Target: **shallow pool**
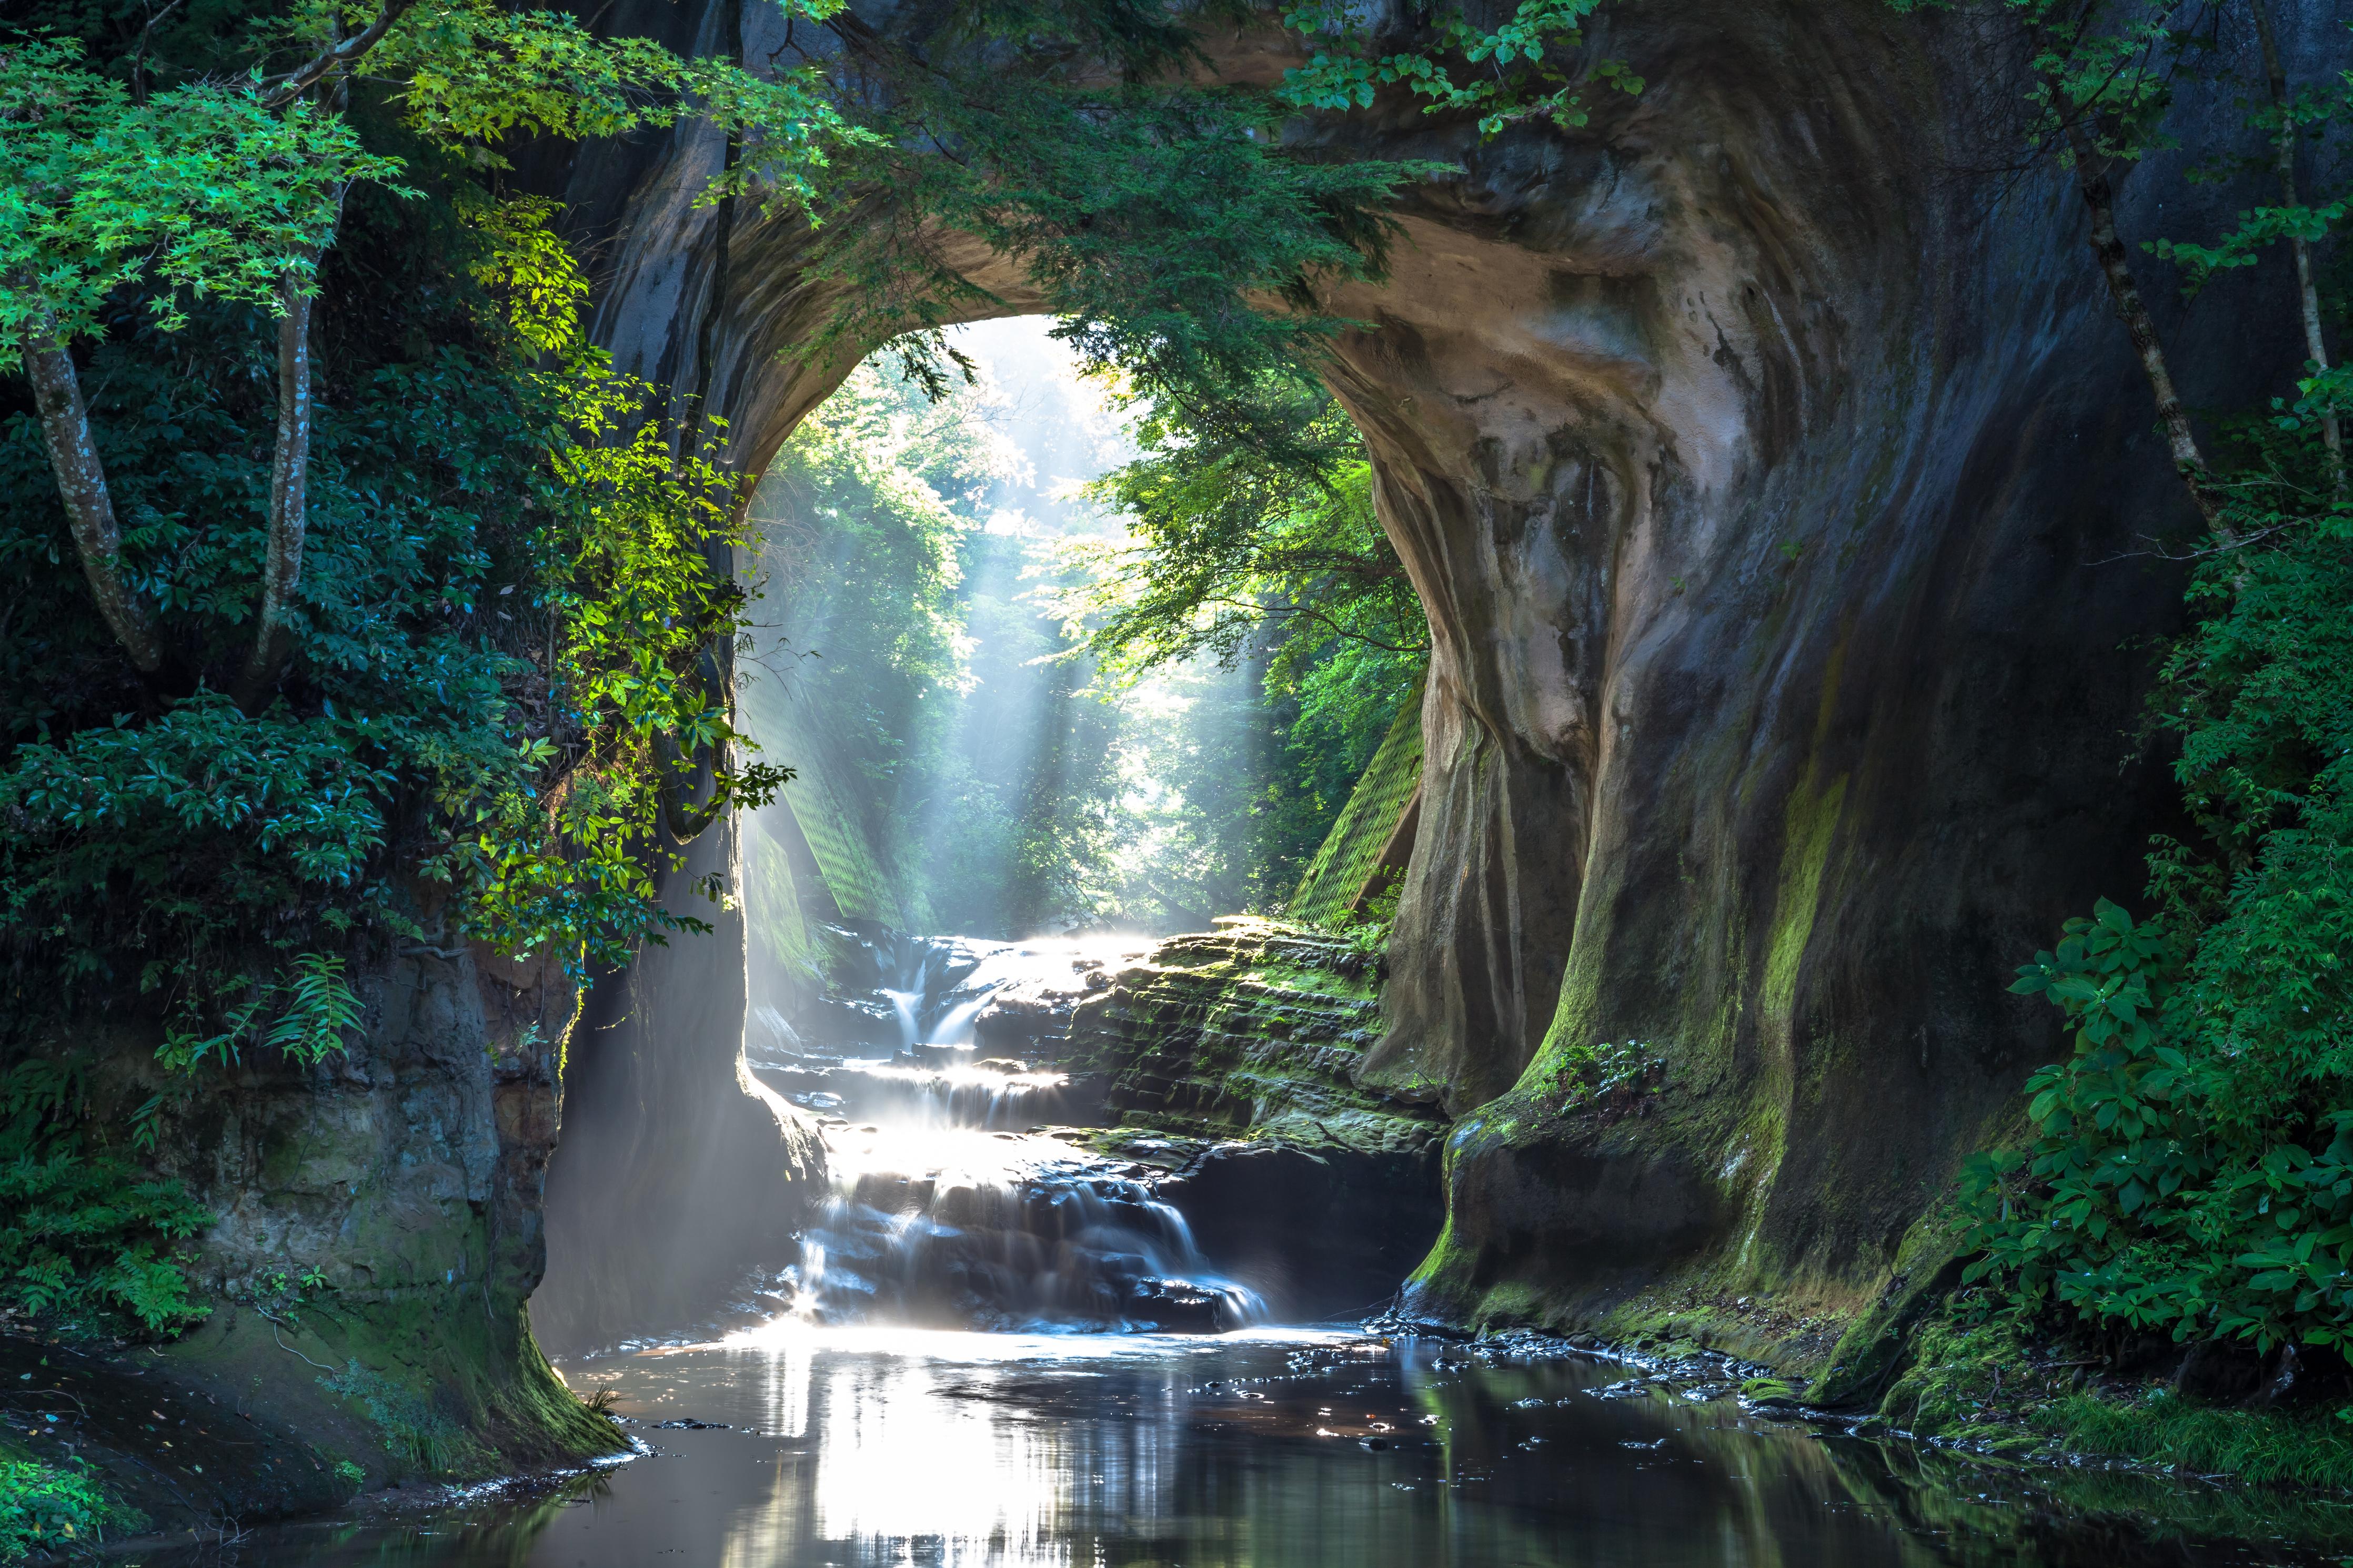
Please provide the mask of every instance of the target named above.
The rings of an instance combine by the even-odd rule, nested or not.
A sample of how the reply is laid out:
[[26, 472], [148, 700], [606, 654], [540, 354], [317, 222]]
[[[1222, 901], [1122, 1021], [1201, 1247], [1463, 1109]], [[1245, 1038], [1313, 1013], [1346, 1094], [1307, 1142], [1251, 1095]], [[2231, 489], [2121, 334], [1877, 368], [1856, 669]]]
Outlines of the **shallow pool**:
[[[1789, 1568], [1944, 1563], [2096, 1564], [2337, 1562], [2340, 1553], [2270, 1540], [2259, 1500], [2218, 1496], [2183, 1534], [2183, 1489], [2159, 1479], [2015, 1470], [1897, 1444], [1883, 1447], [1746, 1413], [1725, 1387], [1588, 1357], [1475, 1356], [1439, 1342], [1270, 1330], [1227, 1336], [1027, 1336], [793, 1326], [709, 1344], [590, 1359], [563, 1369], [578, 1389], [607, 1388], [648, 1452], [548, 1493], [505, 1493], [252, 1534], [231, 1549], [237, 1563], [562, 1568], [757, 1568], [827, 1564], [1094, 1564], [1200, 1568], [1786, 1565]], [[2200, 1539], [2218, 1520], [2257, 1539]]]

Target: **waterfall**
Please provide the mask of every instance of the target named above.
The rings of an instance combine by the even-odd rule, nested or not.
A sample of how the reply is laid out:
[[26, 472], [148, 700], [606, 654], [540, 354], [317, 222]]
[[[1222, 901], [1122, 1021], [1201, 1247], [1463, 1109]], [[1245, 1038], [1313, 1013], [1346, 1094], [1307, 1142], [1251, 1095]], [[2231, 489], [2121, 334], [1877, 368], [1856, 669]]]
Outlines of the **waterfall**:
[[[902, 960], [876, 996], [886, 1001], [896, 1049], [888, 1056], [826, 1054], [806, 1046], [762, 1068], [797, 1103], [819, 1116], [832, 1172], [830, 1199], [803, 1234], [801, 1257], [785, 1282], [791, 1312], [808, 1320], [1039, 1331], [1219, 1331], [1264, 1321], [1265, 1305], [1250, 1288], [1220, 1276], [1202, 1256], [1181, 1214], [1156, 1195], [1154, 1172], [1088, 1152], [1074, 1127], [1093, 1121], [1100, 1098], [1050, 1063], [1004, 1057], [970, 1059], [982, 1015], [1007, 993], [1083, 992], [1087, 954], [1070, 943], [992, 947], [955, 941], [944, 994], [923, 985], [934, 967], [919, 954]], [[885, 1008], [862, 1009], [881, 1024]]]
[[922, 990], [885, 989], [884, 994], [890, 1000], [893, 1016], [899, 1027], [900, 1046], [902, 1050], [911, 1050], [921, 1041], [917, 1010], [923, 997]]
[[876, 1321], [1001, 1330], [1215, 1331], [1263, 1320], [1263, 1303], [1247, 1288], [1218, 1277], [1201, 1258], [1183, 1218], [1143, 1181], [1050, 1138], [933, 1127], [893, 1131], [854, 1129], [829, 1140], [840, 1165], [824, 1214], [806, 1231], [792, 1306], [798, 1314], [820, 1322]]

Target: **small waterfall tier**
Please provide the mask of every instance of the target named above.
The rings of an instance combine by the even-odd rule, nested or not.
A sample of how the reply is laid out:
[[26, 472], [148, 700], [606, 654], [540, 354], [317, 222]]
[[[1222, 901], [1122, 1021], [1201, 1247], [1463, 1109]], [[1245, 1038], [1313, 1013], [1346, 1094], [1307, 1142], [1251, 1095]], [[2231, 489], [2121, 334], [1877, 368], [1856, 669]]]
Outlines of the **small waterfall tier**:
[[801, 1258], [783, 1283], [791, 1311], [824, 1324], [867, 1322], [1008, 1331], [1214, 1332], [1265, 1321], [1265, 1305], [1252, 1289], [1218, 1274], [1203, 1258], [1183, 1216], [1155, 1192], [1156, 1171], [1090, 1152], [1084, 1129], [1102, 1121], [1103, 1081], [1063, 1071], [1055, 1062], [980, 1053], [1003, 1042], [1054, 1052], [1075, 999], [1102, 985], [1104, 965], [1132, 949], [1114, 944], [986, 945], [953, 939], [875, 950], [874, 984], [807, 1030], [773, 1020], [749, 1042], [754, 1070], [818, 1120], [828, 1147], [833, 1190], [819, 1216], [804, 1230]]
[[953, 1129], [894, 1131], [871, 1126], [836, 1131], [828, 1139], [838, 1163], [834, 1194], [819, 1221], [806, 1232], [794, 1296], [795, 1310], [824, 1322], [872, 1321], [994, 1330], [1215, 1331], [1262, 1321], [1263, 1306], [1250, 1289], [1215, 1275], [1200, 1257], [1182, 1215], [1157, 1197], [1141, 1172], [1073, 1150], [1060, 1138]]

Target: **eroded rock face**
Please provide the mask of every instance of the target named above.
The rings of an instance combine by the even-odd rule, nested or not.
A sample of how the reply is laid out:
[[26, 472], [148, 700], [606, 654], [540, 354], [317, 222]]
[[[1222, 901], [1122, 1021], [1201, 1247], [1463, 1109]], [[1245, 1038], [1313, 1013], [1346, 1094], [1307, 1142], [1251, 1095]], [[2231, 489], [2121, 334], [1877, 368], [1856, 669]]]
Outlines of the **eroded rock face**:
[[[1384, 516], [1430, 610], [1434, 637], [1420, 830], [1401, 904], [1386, 1033], [1361, 1081], [1440, 1099], [1463, 1121], [1451, 1141], [1452, 1230], [1419, 1284], [1431, 1310], [1581, 1317], [1667, 1279], [1851, 1303], [1884, 1277], [1902, 1237], [2057, 1042], [2042, 1011], [2002, 994], [2012, 967], [2101, 893], [2130, 898], [2168, 792], [2159, 769], [2121, 766], [2147, 667], [2124, 647], [2173, 624], [2179, 582], [2135, 547], [2188, 517], [2149, 429], [2152, 409], [2083, 240], [2083, 214], [2056, 173], [1974, 179], [2010, 132], [1972, 118], [2016, 100], [2002, 50], [1869, 6], [1699, 6], [1625, 14], [1607, 39], [1651, 85], [1575, 135], [1448, 146], [1470, 173], [1417, 203], [1391, 287], [1339, 301], [1380, 327], [1347, 341], [1335, 384], [1374, 443]], [[2210, 300], [2177, 338], [2200, 402], [2246, 403], [2281, 363], [2251, 363], [2244, 343], [2285, 343], [2287, 300], [2274, 290]], [[1630, 1039], [1667, 1063], [1667, 1086], [1631, 1120], [1572, 1103], [1572, 1054]], [[2160, 221], [2200, 232], [2229, 205]], [[2153, 211], [2126, 211], [2127, 233], [2158, 231]]]
[[744, 930], [741, 910], [696, 900], [692, 888], [715, 874], [732, 887], [735, 835], [723, 823], [694, 840], [666, 889], [671, 909], [699, 909], [715, 928], [707, 934], [678, 933], [666, 946], [648, 945], [627, 972], [603, 979], [592, 991], [565, 1069], [565, 1121], [547, 1186], [548, 1270], [531, 1314], [539, 1341], [556, 1356], [604, 1348], [627, 1336], [678, 1331], [708, 1320], [754, 1270], [771, 1270], [795, 1257], [794, 1233], [824, 1186], [824, 1152], [813, 1125], [751, 1075], [742, 1055], [746, 1005]]
[[[1342, 341], [1331, 379], [1371, 442], [1381, 514], [1428, 606], [1436, 647], [1425, 703], [1421, 816], [1365, 1087], [1457, 1116], [1450, 1238], [1418, 1281], [1423, 1305], [1451, 1315], [1591, 1316], [1668, 1281], [1729, 1283], [1846, 1310], [1878, 1289], [1902, 1238], [2055, 1039], [2038, 1009], [2002, 993], [2010, 967], [2095, 897], [2138, 888], [2140, 847], [2169, 795], [2157, 769], [2120, 765], [2146, 671], [2126, 646], [2174, 624], [2179, 581], [2135, 543], [2185, 519], [2150, 428], [2151, 406], [2084, 243], [2082, 213], [2058, 172], [1974, 173], [2014, 163], [2021, 83], [2001, 42], [1865, 1], [1721, 2], [1615, 14], [1592, 45], [1648, 79], [1638, 100], [1596, 91], [1588, 129], [1520, 125], [1493, 142], [1404, 101], [1293, 129], [1334, 154], [1445, 158], [1466, 173], [1409, 198], [1388, 284], [1340, 291], [1332, 308], [1374, 325]], [[707, 380], [744, 468], [754, 472], [848, 366], [795, 357], [824, 308], [787, 225], [738, 223], [720, 289], [713, 216], [691, 205], [718, 143], [685, 135], [581, 163], [569, 186], [616, 257], [598, 325], [625, 364], [681, 387]], [[2277, 379], [2293, 342], [2284, 289], [2261, 273], [2206, 296], [2173, 336], [2192, 403], [2231, 407]], [[1668, 1066], [1638, 1115], [1566, 1106], [1574, 1054], [1630, 1038]], [[2199, 212], [2126, 185], [2126, 233], [2204, 233], [2242, 195], [2211, 187]], [[1211, 40], [1229, 77], [1264, 80], [1287, 61], [1271, 35]], [[2301, 78], [2342, 47], [2326, 5], [2297, 7]], [[770, 43], [746, 7], [746, 57]], [[2181, 111], [2234, 123], [2220, 100]]]
[[469, 949], [444, 951], [417, 945], [358, 984], [366, 1022], [358, 1044], [309, 1069], [273, 1061], [241, 1068], [224, 1091], [193, 1098], [159, 1140], [158, 1170], [183, 1182], [220, 1217], [202, 1237], [196, 1278], [226, 1296], [252, 1296], [269, 1277], [319, 1272], [346, 1301], [386, 1300], [433, 1289], [494, 1294], [509, 1310], [532, 1291], [544, 1265], [541, 1190], [558, 1121], [557, 1057], [572, 1017], [575, 994], [556, 965], [515, 963]]
[[[111, 1350], [88, 1343], [48, 1371], [45, 1346], [0, 1339], [11, 1378], [67, 1379], [79, 1412], [59, 1435], [167, 1531], [229, 1517], [248, 1521], [334, 1505], [361, 1484], [432, 1473], [470, 1474], [608, 1451], [616, 1436], [558, 1383], [532, 1341], [524, 1305], [544, 1268], [542, 1186], [560, 1114], [556, 1062], [576, 999], [559, 968], [417, 942], [353, 974], [363, 1022], [344, 1049], [309, 1068], [259, 1052], [191, 1096], [172, 1096], [153, 1060], [160, 1023], [124, 1016], [102, 1043], [96, 1090], [114, 1121], [164, 1089], [153, 1163], [216, 1216], [193, 1241], [189, 1276], [207, 1317], [169, 1345]], [[168, 1452], [158, 1448], [147, 1415], [161, 1405], [185, 1415], [190, 1430]]]

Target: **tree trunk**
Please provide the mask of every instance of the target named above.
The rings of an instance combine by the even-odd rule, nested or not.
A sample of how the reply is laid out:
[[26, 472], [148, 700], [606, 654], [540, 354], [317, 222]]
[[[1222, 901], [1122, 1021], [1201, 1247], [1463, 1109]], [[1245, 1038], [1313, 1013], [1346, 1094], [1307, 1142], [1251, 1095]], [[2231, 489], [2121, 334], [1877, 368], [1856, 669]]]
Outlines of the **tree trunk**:
[[[2272, 23], [2269, 0], [2251, 0], [2272, 102], [2281, 117], [2274, 150], [2283, 206], [2293, 210], [2300, 206], [2295, 172], [2299, 135], [2290, 113], [2291, 102], [2284, 61]], [[2290, 242], [2307, 357], [2318, 373], [2329, 368], [2308, 243], [2302, 237], [2292, 237]], [[2322, 430], [2333, 479], [2342, 489], [2346, 479], [2342, 435], [2338, 419], [2333, 413], [2323, 416]]]
[[126, 585], [121, 571], [119, 531], [104, 471], [95, 448], [88, 412], [70, 356], [45, 311], [26, 331], [24, 363], [34, 390], [45, 440], [78, 553], [102, 617], [142, 675], [154, 675], [164, 664], [164, 647], [149, 607]]
[[2091, 244], [2153, 392], [2158, 416], [2167, 433], [2173, 461], [2200, 514], [2225, 544], [2235, 542], [2235, 533], [2221, 521], [2211, 479], [2182, 403], [2172, 382], [2161, 343], [2129, 268], [2127, 253], [2116, 230], [2113, 191], [2102, 158], [2084, 121], [2070, 120], [2065, 132], [2073, 155], [2079, 191], [2091, 216]]
[[240, 706], [251, 711], [277, 674], [284, 657], [284, 615], [301, 576], [306, 521], [307, 476], [312, 426], [311, 324], [313, 300], [290, 270], [280, 281], [281, 315], [279, 330], [280, 407], [269, 500], [261, 601], [252, 648], [241, 672], [237, 696]]

